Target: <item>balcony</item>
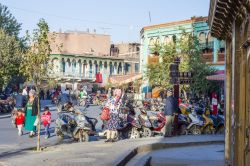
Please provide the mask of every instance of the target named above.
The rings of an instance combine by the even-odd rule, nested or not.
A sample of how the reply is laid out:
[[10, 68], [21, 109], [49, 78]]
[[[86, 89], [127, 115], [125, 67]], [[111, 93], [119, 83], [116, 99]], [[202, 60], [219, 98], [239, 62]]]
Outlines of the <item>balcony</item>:
[[200, 46], [201, 50], [205, 49], [209, 48], [207, 49], [212, 49], [214, 47], [214, 43], [212, 42], [206, 42], [204, 43], [200, 43]]
[[223, 52], [218, 52], [218, 62], [224, 62], [225, 60], [225, 53]]
[[209, 53], [204, 53], [203, 52], [202, 57], [204, 61], [204, 62], [208, 63], [206, 62], [213, 62], [213, 52], [207, 52]]
[[80, 74], [81, 73], [65, 72], [53, 72], [55, 73], [50, 73], [50, 76], [53, 78], [60, 80], [68, 80], [68, 81], [72, 80], [76, 80], [80, 81], [83, 80], [87, 80], [94, 81], [95, 79], [95, 74], [92, 74], [91, 77], [88, 73], [88, 75], [86, 75], [82, 73]]
[[159, 56], [148, 56], [148, 64], [155, 64], [159, 63]]

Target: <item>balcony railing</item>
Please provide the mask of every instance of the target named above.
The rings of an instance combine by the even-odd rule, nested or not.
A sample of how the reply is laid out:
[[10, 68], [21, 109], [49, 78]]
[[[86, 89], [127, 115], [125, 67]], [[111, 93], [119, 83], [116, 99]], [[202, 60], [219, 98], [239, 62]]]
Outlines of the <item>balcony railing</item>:
[[148, 64], [155, 64], [159, 63], [159, 56], [148, 56]]
[[204, 43], [200, 43], [200, 48], [202, 49], [206, 49], [207, 48], [212, 49], [214, 47], [214, 43], [212, 42], [206, 42]]
[[224, 61], [225, 61], [225, 53], [223, 52], [221, 53], [220, 51], [218, 54], [218, 60], [219, 62]]
[[49, 74], [51, 75], [51, 77], [63, 79], [75, 79], [80, 80], [84, 79], [91, 80], [95, 79], [95, 74], [90, 74], [86, 75], [82, 73], [78, 73], [66, 72], [57, 72]]
[[205, 62], [213, 62], [213, 52], [208, 52], [210, 53], [204, 53], [203, 52], [202, 57], [204, 61]]

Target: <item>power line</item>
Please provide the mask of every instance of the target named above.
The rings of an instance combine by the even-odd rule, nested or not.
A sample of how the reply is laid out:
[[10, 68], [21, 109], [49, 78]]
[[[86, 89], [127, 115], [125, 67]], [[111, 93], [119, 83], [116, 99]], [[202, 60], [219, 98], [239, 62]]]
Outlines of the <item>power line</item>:
[[[68, 20], [73, 20], [81, 22], [86, 22], [90, 23], [103, 24], [108, 25], [115, 26], [123, 28], [128, 28], [132, 25], [119, 24], [107, 22], [93, 20], [83, 19], [71, 17], [61, 16], [62, 15], [57, 15], [50, 13], [49, 13], [38, 11], [27, 9], [20, 8], [12, 6], [7, 5], [9, 6], [7, 7], [14, 9], [30, 13], [33, 13], [45, 15], [58, 18]], [[138, 27], [139, 29], [139, 26]]]

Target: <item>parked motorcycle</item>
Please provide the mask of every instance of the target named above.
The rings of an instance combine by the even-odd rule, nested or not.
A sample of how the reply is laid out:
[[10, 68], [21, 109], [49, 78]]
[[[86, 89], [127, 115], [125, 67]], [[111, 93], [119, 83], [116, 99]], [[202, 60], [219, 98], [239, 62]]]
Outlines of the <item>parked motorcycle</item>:
[[63, 139], [65, 135], [69, 136], [76, 140], [80, 142], [88, 142], [89, 140], [89, 136], [95, 134], [95, 126], [97, 123], [98, 122], [97, 119], [87, 117], [84, 112], [85, 110], [88, 106], [87, 105], [83, 111], [81, 110], [75, 109], [71, 107], [68, 111], [63, 111], [59, 113], [58, 112], [58, 117], [56, 121], [56, 126], [55, 131], [56, 135], [62, 137]]
[[150, 137], [154, 135], [155, 134], [159, 134], [163, 135], [162, 129], [163, 129], [166, 123], [166, 119], [163, 112], [145, 111], [145, 109], [140, 109], [141, 113], [138, 117], [139, 119], [140, 124], [142, 125], [142, 136], [145, 137]]
[[[137, 120], [135, 111], [130, 101], [125, 101], [125, 105], [120, 108], [119, 116], [118, 129], [117, 127], [118, 135], [115, 137], [118, 139], [127, 139], [125, 138], [133, 139], [140, 138], [141, 136], [140, 132], [141, 128], [141, 126], [138, 120]], [[103, 121], [103, 123], [102, 128], [103, 132], [101, 132], [100, 131], [99, 136], [103, 137], [102, 136], [106, 137], [107, 131], [107, 121]]]
[[216, 116], [214, 115], [210, 115], [210, 117], [213, 121], [214, 126], [215, 130], [215, 133], [218, 134], [223, 134], [225, 133], [224, 120], [225, 122], [224, 115], [220, 115], [220, 114]]

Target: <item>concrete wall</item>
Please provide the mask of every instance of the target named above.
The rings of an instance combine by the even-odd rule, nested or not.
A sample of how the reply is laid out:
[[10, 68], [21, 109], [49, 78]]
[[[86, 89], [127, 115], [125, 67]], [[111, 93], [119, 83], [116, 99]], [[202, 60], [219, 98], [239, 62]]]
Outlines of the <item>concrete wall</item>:
[[[79, 55], [86, 54], [102, 55], [107, 55], [107, 57], [110, 53], [110, 36], [108, 35], [94, 34], [79, 32], [72, 32], [68, 33], [55, 33], [55, 42], [51, 42], [52, 54], [75, 54]], [[61, 53], [58, 49], [58, 47], [61, 43], [63, 46], [61, 49]], [[50, 34], [50, 35], [54, 36], [51, 34]]]

